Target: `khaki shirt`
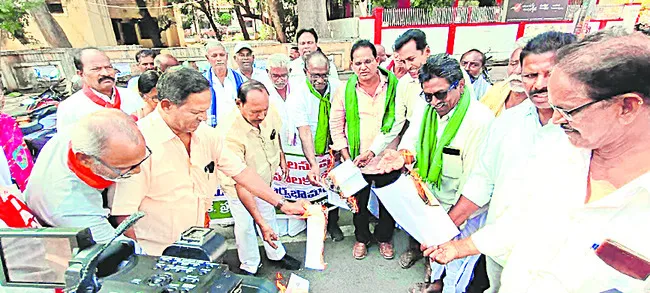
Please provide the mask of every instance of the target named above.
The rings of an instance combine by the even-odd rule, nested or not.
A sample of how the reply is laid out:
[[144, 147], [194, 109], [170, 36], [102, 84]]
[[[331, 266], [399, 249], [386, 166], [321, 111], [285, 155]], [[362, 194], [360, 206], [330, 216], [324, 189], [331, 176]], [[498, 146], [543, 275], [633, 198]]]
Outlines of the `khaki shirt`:
[[141, 166], [141, 172], [117, 184], [114, 197], [111, 206], [113, 215], [130, 215], [141, 210], [147, 214], [134, 225], [137, 240], [149, 255], [160, 255], [165, 248], [179, 239], [181, 233], [192, 226], [204, 226], [205, 214], [210, 206], [218, 185], [216, 169], [230, 176], [238, 175], [246, 168], [243, 162], [225, 148], [223, 138], [217, 135], [218, 131], [202, 123], [193, 134], [192, 132], [189, 155], [181, 139], [174, 133], [162, 118], [159, 108], [138, 122], [139, 127], [152, 154]]
[[[245, 120], [239, 111], [232, 112], [226, 119], [226, 123], [220, 124], [220, 128], [225, 134], [226, 147], [238, 158], [244, 161], [247, 167], [251, 168], [257, 172], [263, 180], [270, 186], [274, 175], [280, 164], [280, 155], [282, 150], [280, 146], [280, 133], [282, 126], [281, 118], [275, 108], [271, 106], [264, 121], [260, 125], [259, 129], [254, 127]], [[237, 199], [237, 194], [235, 187], [235, 183], [230, 174], [219, 172], [219, 176], [221, 187], [225, 194], [230, 198]]]

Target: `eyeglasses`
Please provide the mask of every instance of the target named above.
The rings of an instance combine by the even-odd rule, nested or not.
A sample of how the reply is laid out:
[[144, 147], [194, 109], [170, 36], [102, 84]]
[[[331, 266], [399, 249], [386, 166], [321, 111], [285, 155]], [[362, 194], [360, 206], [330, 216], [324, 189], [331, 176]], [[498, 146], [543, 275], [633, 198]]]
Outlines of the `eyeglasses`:
[[328, 73], [323, 74], [319, 74], [309, 73], [309, 74], [311, 78], [316, 80], [320, 79], [327, 80], [328, 78]]
[[148, 146], [145, 146], [148, 153], [144, 159], [138, 163], [130, 167], [126, 172], [122, 173], [121, 170], [116, 168], [109, 165], [103, 161], [98, 157], [93, 156], [96, 160], [116, 174], [120, 175], [114, 179], [125, 179], [130, 177], [133, 175], [133, 171], [138, 167], [151, 156], [152, 152]]
[[556, 111], [561, 114], [561, 116], [569, 122], [573, 121], [572, 115], [573, 115], [584, 109], [589, 106], [605, 100], [595, 100], [597, 101], [592, 101], [579, 106], [574, 108], [570, 110], [565, 110], [549, 103], [550, 107], [555, 111]]
[[443, 91], [439, 91], [435, 93], [427, 93], [423, 91], [420, 95], [427, 103], [431, 103], [432, 102], [434, 96], [437, 100], [443, 101], [442, 100], [446, 99], [448, 92], [455, 88], [456, 88], [460, 81], [461, 80], [454, 82], [447, 90]]
[[271, 78], [274, 79], [278, 79], [282, 78], [284, 79], [288, 78], [289, 74], [271, 74]]

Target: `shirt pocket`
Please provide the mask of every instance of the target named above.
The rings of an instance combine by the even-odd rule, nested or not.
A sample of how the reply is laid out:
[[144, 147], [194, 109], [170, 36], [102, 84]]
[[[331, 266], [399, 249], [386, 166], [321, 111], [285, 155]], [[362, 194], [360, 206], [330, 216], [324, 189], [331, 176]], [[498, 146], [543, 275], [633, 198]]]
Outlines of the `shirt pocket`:
[[443, 148], [442, 160], [443, 164], [442, 169], [442, 175], [447, 178], [454, 179], [459, 179], [462, 174], [462, 160], [460, 154], [460, 150], [453, 148]]

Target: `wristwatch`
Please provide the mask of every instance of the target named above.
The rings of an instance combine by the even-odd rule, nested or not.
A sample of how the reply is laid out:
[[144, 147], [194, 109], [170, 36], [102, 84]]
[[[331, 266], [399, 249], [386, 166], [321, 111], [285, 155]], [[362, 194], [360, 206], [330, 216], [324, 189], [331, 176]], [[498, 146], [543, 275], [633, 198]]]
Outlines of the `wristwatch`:
[[282, 208], [285, 203], [286, 202], [284, 198], [280, 199], [280, 201], [276, 203], [275, 208], [280, 209]]

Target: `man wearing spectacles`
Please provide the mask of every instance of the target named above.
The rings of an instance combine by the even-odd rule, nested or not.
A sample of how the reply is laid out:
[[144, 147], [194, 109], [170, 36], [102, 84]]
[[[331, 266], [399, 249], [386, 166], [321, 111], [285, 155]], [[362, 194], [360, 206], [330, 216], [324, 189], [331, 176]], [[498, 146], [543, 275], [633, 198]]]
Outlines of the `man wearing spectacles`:
[[[396, 93], [398, 80], [392, 73], [385, 69], [379, 67], [376, 48], [369, 40], [360, 40], [353, 45], [351, 51], [351, 67], [355, 74], [347, 82], [346, 86], [338, 89], [333, 98], [330, 120], [331, 134], [333, 143], [332, 148], [336, 151], [340, 151], [343, 160], [352, 160], [357, 167], [365, 167], [374, 156], [379, 156], [388, 145], [379, 133], [387, 134], [392, 131], [395, 123]], [[370, 212], [368, 208], [371, 186], [382, 187], [396, 181], [400, 174], [398, 170], [385, 174], [364, 174], [364, 179], [370, 184], [354, 195], [357, 200], [359, 211], [353, 215], [356, 242], [353, 248], [353, 258], [362, 259], [367, 256], [367, 246], [375, 239], [379, 244], [379, 251], [383, 258], [388, 259], [394, 258], [394, 251], [392, 243], [395, 221], [382, 204], [379, 202], [379, 222], [375, 228], [374, 235], [370, 233], [369, 224]]]
[[[292, 118], [292, 122], [298, 131], [302, 148], [301, 152], [309, 163], [311, 168], [307, 176], [312, 185], [320, 186], [321, 169], [318, 163], [324, 158], [328, 158], [331, 142], [330, 128], [329, 124], [331, 109], [332, 95], [339, 88], [339, 79], [330, 79], [329, 70], [331, 63], [322, 52], [316, 51], [305, 57], [305, 66], [303, 70], [306, 76], [306, 80], [298, 79], [291, 80], [294, 86], [290, 98], [291, 103], [295, 103], [295, 112]], [[328, 225], [327, 230], [334, 241], [341, 241], [345, 237], [338, 225], [339, 213], [337, 208], [328, 213]]]
[[57, 129], [61, 130], [74, 124], [83, 117], [91, 113], [104, 108], [113, 108], [121, 110], [128, 114], [133, 114], [144, 106], [144, 102], [135, 91], [128, 90], [124, 88], [116, 87], [116, 71], [112, 65], [111, 61], [105, 53], [95, 48], [85, 48], [78, 50], [74, 56], [74, 62], [77, 69], [77, 74], [82, 77], [83, 84], [83, 88], [59, 104], [57, 112]]
[[[553, 113], [548, 103], [547, 88], [548, 81], [546, 73], [554, 66], [557, 51], [563, 47], [575, 42], [575, 35], [566, 33], [548, 32], [539, 35], [529, 41], [521, 51], [521, 57], [524, 74], [529, 75], [540, 71], [535, 82], [525, 78], [523, 84], [528, 93], [537, 93], [533, 101], [526, 100], [519, 105], [506, 111], [492, 123], [486, 139], [481, 148], [479, 158], [462, 190], [458, 204], [451, 209], [449, 214], [455, 222], [461, 222], [477, 211], [488, 207], [486, 226], [472, 235], [471, 239], [481, 248], [497, 243], [500, 239], [488, 236], [491, 226], [499, 223], [498, 217], [517, 201], [518, 192], [512, 193], [507, 192], [516, 178], [512, 173], [523, 168], [522, 162], [526, 162], [526, 158], [534, 147], [536, 142], [536, 136], [542, 127], [548, 123]], [[499, 282], [502, 268], [505, 263], [505, 257], [487, 253], [490, 249], [486, 249], [486, 268], [490, 284], [489, 292], [497, 292], [500, 286]]]
[[[429, 57], [420, 69], [418, 78], [422, 88], [421, 98], [415, 109], [420, 113], [414, 113], [412, 117], [421, 117], [419, 122], [416, 118], [412, 120], [398, 148], [414, 154], [419, 175], [431, 190], [444, 209], [448, 211], [454, 206], [459, 204], [460, 193], [478, 157], [479, 148], [486, 135], [488, 126], [493, 119], [493, 113], [484, 105], [472, 98], [471, 91], [466, 84], [459, 62], [447, 54], [437, 54]], [[442, 273], [446, 272], [443, 282], [443, 292], [464, 292], [471, 278], [478, 256], [474, 256], [456, 261], [443, 266], [433, 263], [431, 267], [431, 282], [440, 280]], [[482, 225], [486, 217], [485, 208], [472, 214], [465, 220], [454, 221], [461, 231], [460, 238], [466, 237]], [[409, 292], [428, 292], [440, 288], [438, 282], [417, 283]]]
[[133, 119], [117, 109], [102, 109], [83, 118], [67, 130], [57, 134], [45, 145], [35, 165], [25, 192], [27, 204], [44, 224], [56, 227], [89, 227], [96, 242], [101, 243], [109, 241], [114, 235], [115, 231], [108, 218], [108, 191], [115, 183], [140, 172], [140, 167], [152, 154]]
[[[316, 32], [313, 28], [306, 29], [302, 28], [296, 34], [296, 41], [298, 45], [298, 50], [300, 54], [299, 58], [294, 59], [291, 63], [290, 78], [304, 78], [305, 74], [304, 72], [306, 56], [313, 52], [320, 51], [318, 44], [318, 36]], [[328, 74], [330, 79], [339, 79], [337, 68], [334, 63], [330, 60]]]
[[115, 189], [115, 195], [111, 206], [113, 215], [117, 216], [119, 222], [138, 211], [143, 211], [148, 215], [139, 221], [126, 235], [138, 241], [149, 255], [160, 255], [166, 247], [176, 241], [181, 233], [192, 226], [206, 226], [210, 223], [207, 213], [218, 186], [217, 171], [221, 171], [243, 187], [262, 199], [281, 208], [283, 212], [290, 214], [301, 214], [305, 210], [288, 203], [282, 207], [283, 200], [253, 170], [249, 168], [234, 154], [226, 148], [220, 134], [220, 130], [214, 129], [203, 123], [207, 118], [206, 112], [210, 105], [210, 84], [197, 70], [182, 68], [175, 71], [164, 73], [158, 84], [158, 94], [160, 101], [157, 109], [139, 122], [139, 127], [153, 153], [152, 157], [141, 166], [142, 172], [118, 184]]
[[463, 54], [460, 60], [460, 64], [469, 75], [472, 82], [474, 93], [475, 99], [481, 99], [484, 95], [490, 88], [492, 86], [491, 82], [487, 78], [485, 64], [485, 56], [482, 52], [477, 49], [471, 49]]

